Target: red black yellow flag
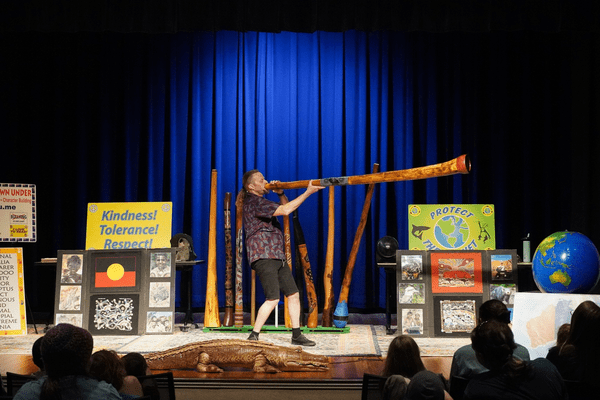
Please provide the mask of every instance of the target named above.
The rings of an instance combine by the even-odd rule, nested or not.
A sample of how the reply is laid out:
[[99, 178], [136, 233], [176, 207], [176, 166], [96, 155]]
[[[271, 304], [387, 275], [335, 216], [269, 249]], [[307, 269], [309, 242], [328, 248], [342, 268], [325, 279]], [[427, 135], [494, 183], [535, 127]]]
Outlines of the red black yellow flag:
[[132, 287], [136, 287], [136, 279], [137, 265], [139, 262], [139, 257], [133, 256], [110, 256], [108, 257], [97, 257], [95, 260], [95, 287], [99, 288]]

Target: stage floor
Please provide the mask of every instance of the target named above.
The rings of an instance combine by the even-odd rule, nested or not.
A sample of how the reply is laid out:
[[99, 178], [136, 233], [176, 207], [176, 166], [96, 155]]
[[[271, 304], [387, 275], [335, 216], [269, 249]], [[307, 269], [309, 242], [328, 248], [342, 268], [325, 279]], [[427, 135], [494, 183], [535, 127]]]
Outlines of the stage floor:
[[[237, 397], [241, 394], [245, 400], [267, 400], [285, 395], [287, 400], [323, 397], [323, 391], [327, 391], [328, 400], [344, 400], [359, 399], [363, 373], [381, 374], [388, 346], [395, 336], [386, 334], [386, 327], [382, 325], [349, 324], [350, 332], [345, 334], [335, 333], [320, 334], [308, 333], [308, 337], [317, 342], [317, 346], [304, 349], [309, 353], [325, 355], [330, 358], [330, 370], [323, 372], [284, 372], [275, 374], [259, 373], [239, 368], [227, 369], [222, 373], [201, 373], [191, 370], [173, 370], [178, 399], [196, 398], [200, 390], [214, 400]], [[94, 350], [112, 349], [122, 354], [132, 351], [146, 353], [165, 349], [192, 342], [214, 339], [246, 338], [248, 333], [216, 332], [204, 332], [201, 326], [183, 333], [177, 325], [175, 334], [167, 335], [112, 336], [94, 336]], [[39, 325], [37, 335], [31, 325], [28, 336], [0, 336], [0, 372], [4, 377], [7, 371], [25, 374], [33, 373], [37, 369], [31, 360], [31, 346], [36, 339], [44, 334]], [[415, 338], [421, 349], [423, 360], [427, 368], [448, 377], [453, 353], [456, 349], [469, 342], [469, 338], [451, 339], [421, 338]], [[263, 333], [259, 336], [261, 340], [284, 346], [290, 346], [291, 333]]]

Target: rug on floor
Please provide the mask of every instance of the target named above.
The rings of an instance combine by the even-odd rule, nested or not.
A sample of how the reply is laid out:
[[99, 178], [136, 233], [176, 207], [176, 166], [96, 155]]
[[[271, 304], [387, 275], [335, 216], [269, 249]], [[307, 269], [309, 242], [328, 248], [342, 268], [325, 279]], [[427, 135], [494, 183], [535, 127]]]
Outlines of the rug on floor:
[[[194, 342], [216, 339], [246, 339], [249, 334], [237, 332], [205, 332], [201, 329], [191, 329], [185, 333], [177, 329], [172, 335], [102, 336], [94, 336], [94, 351], [102, 349], [109, 349], [114, 350], [121, 354], [132, 352], [146, 353], [165, 350]], [[352, 325], [349, 332], [344, 334], [304, 334], [310, 339], [316, 342], [316, 346], [304, 348], [308, 353], [329, 356], [377, 356], [381, 355], [379, 344], [375, 337], [375, 329], [370, 325]], [[22, 336], [0, 336], [0, 351], [4, 354], [30, 354], [32, 343], [43, 334], [32, 333]], [[291, 333], [271, 333], [264, 332], [260, 334], [260, 340], [283, 346], [291, 346]]]

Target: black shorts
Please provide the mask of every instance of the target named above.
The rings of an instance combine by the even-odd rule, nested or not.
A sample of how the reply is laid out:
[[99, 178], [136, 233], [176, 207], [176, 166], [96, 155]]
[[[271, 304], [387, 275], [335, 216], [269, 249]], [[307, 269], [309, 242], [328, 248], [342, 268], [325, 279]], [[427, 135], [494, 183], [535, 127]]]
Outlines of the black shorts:
[[258, 276], [267, 300], [278, 300], [280, 297], [280, 290], [286, 297], [298, 292], [291, 270], [285, 260], [267, 259], [261, 259], [252, 263], [252, 267]]

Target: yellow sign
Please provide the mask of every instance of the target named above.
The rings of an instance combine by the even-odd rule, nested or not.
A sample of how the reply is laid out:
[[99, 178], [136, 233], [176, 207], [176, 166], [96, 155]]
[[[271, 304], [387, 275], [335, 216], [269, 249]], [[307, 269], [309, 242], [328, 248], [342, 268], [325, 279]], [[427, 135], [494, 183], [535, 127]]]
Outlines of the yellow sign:
[[117, 250], [139, 248], [170, 248], [172, 213], [172, 202], [140, 202], [138, 203], [92, 203], [88, 204], [86, 239], [86, 249], [113, 249]]
[[25, 303], [22, 248], [0, 248], [0, 335], [23, 335], [27, 334]]

